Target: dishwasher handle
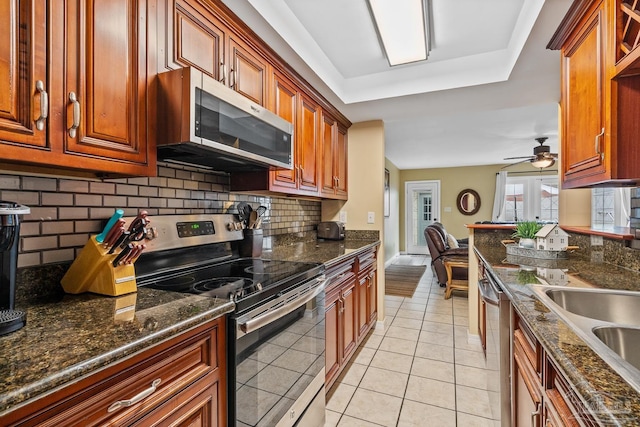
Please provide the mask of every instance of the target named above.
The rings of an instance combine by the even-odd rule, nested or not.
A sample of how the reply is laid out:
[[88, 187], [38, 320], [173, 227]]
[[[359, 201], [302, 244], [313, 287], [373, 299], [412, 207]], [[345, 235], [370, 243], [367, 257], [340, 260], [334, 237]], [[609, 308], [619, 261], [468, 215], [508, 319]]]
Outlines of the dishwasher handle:
[[483, 278], [478, 281], [478, 288], [480, 292], [482, 300], [486, 303], [495, 306], [499, 306], [499, 299], [489, 280], [490, 279]]

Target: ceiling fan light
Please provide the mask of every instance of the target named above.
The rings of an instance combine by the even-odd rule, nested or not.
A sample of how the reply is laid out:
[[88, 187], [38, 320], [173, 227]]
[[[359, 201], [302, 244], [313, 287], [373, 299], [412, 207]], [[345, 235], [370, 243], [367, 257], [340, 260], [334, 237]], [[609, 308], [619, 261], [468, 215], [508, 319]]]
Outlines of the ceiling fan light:
[[378, 35], [390, 65], [399, 65], [427, 59], [429, 50], [428, 9], [427, 0], [405, 0], [401, 1], [379, 0], [368, 0], [369, 6]]
[[555, 164], [555, 160], [554, 158], [544, 157], [541, 156], [531, 161], [531, 165], [536, 168], [541, 168], [539, 169], [550, 167], [554, 165]]

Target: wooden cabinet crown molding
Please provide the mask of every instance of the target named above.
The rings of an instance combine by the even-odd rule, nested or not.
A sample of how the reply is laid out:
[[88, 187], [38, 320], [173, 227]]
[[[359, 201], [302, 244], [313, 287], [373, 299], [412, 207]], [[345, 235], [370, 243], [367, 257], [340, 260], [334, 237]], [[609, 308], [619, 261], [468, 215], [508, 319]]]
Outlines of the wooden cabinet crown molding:
[[584, 16], [587, 16], [589, 9], [594, 9], [601, 0], [575, 0], [570, 7], [548, 44], [546, 49], [556, 50], [560, 50], [571, 34], [579, 25]]
[[200, 3], [209, 9], [224, 24], [233, 30], [234, 33], [246, 44], [251, 48], [262, 54], [262, 56], [268, 60], [273, 69], [282, 73], [292, 80], [295, 85], [304, 92], [313, 97], [315, 102], [319, 104], [321, 108], [329, 112], [344, 126], [348, 128], [352, 124], [350, 120], [337, 109], [296, 71], [278, 54], [269, 46], [248, 26], [236, 15], [220, 0], [189, 0], [187, 1]]

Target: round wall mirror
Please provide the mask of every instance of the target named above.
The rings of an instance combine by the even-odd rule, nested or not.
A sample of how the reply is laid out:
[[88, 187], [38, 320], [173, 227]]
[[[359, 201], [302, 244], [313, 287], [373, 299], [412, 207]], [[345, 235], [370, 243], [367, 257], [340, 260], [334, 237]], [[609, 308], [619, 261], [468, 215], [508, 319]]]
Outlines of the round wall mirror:
[[480, 199], [479, 194], [474, 190], [470, 189], [466, 189], [461, 191], [458, 195], [456, 204], [459, 211], [464, 215], [471, 215], [475, 214], [479, 211], [480, 207]]

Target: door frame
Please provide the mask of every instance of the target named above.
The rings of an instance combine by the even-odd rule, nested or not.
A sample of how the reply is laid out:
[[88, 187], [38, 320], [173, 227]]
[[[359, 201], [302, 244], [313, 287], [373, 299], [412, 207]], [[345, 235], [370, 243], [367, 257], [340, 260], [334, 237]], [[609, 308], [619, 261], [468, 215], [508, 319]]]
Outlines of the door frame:
[[440, 218], [440, 207], [441, 203], [440, 198], [441, 180], [423, 180], [421, 181], [409, 181], [405, 182], [405, 253], [410, 254], [428, 254], [428, 249], [426, 245], [423, 247], [415, 247], [410, 244], [413, 230], [413, 224], [411, 218], [412, 209], [411, 208], [412, 197], [410, 195], [413, 191], [420, 190], [430, 190], [434, 193], [433, 202], [433, 216], [436, 220]]

